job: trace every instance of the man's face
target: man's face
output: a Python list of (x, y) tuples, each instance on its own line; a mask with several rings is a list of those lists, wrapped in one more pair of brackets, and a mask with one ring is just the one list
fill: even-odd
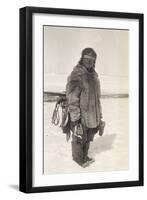
[(95, 68), (95, 64), (96, 60), (94, 57), (90, 57), (92, 58), (88, 57), (88, 58), (84, 57), (83, 59), (83, 63), (84, 65), (89, 71), (93, 68)]

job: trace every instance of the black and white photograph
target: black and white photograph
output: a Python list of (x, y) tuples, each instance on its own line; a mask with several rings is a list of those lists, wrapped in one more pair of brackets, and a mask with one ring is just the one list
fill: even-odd
[(44, 38), (44, 103), (44, 174), (65, 173), (75, 173), (105, 171), (127, 170), (129, 167), (129, 148), (128, 144), (129, 134), (128, 126), (129, 120), (128, 104), (129, 98), (128, 83), (128, 50), (129, 30), (89, 28), (69, 27), (43, 26)]

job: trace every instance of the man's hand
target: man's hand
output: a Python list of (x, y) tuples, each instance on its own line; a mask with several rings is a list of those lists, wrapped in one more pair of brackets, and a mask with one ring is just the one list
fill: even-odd
[(101, 120), (99, 127), (99, 135), (102, 136), (104, 132), (105, 125), (106, 125), (105, 121), (103, 121)]

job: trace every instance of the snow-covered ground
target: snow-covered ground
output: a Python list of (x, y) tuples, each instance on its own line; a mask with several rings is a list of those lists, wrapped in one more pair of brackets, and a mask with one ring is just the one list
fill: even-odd
[(128, 137), (129, 139), (128, 126), (128, 98), (110, 98), (108, 99), (103, 99), (101, 100), (103, 111), (103, 117), (106, 122), (106, 126), (105, 131), (103, 136), (101, 137), (97, 134), (94, 139), (94, 140), (91, 144), (89, 152), (89, 156), (94, 157), (96, 161), (89, 166), (90, 167), (84, 168), (81, 167), (72, 160), (71, 153), (71, 140), (67, 143), (65, 136), (62, 132), (59, 126), (56, 126), (51, 123), (51, 118), (55, 103), (45, 102), (44, 105), (44, 174), (71, 173), (76, 173), (89, 172), (104, 171), (127, 170), (129, 167), (129, 144)]

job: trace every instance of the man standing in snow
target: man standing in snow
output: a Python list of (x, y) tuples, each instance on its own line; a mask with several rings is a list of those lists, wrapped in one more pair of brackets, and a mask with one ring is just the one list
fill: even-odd
[(70, 116), (72, 135), (72, 154), (73, 160), (83, 167), (87, 167), (90, 163), (94, 162), (94, 159), (88, 156), (88, 152), (91, 140), (93, 141), (94, 136), (99, 130), (99, 134), (101, 134), (99, 128), (100, 130), (101, 125), (104, 125), (102, 121), (102, 113), (100, 99), (100, 82), (97, 74), (95, 70), (95, 64), (97, 55), (95, 51), (91, 48), (85, 48), (82, 52), (80, 61), (74, 68), (68, 79), (66, 87), (66, 94), (68, 105), (69, 112)]

